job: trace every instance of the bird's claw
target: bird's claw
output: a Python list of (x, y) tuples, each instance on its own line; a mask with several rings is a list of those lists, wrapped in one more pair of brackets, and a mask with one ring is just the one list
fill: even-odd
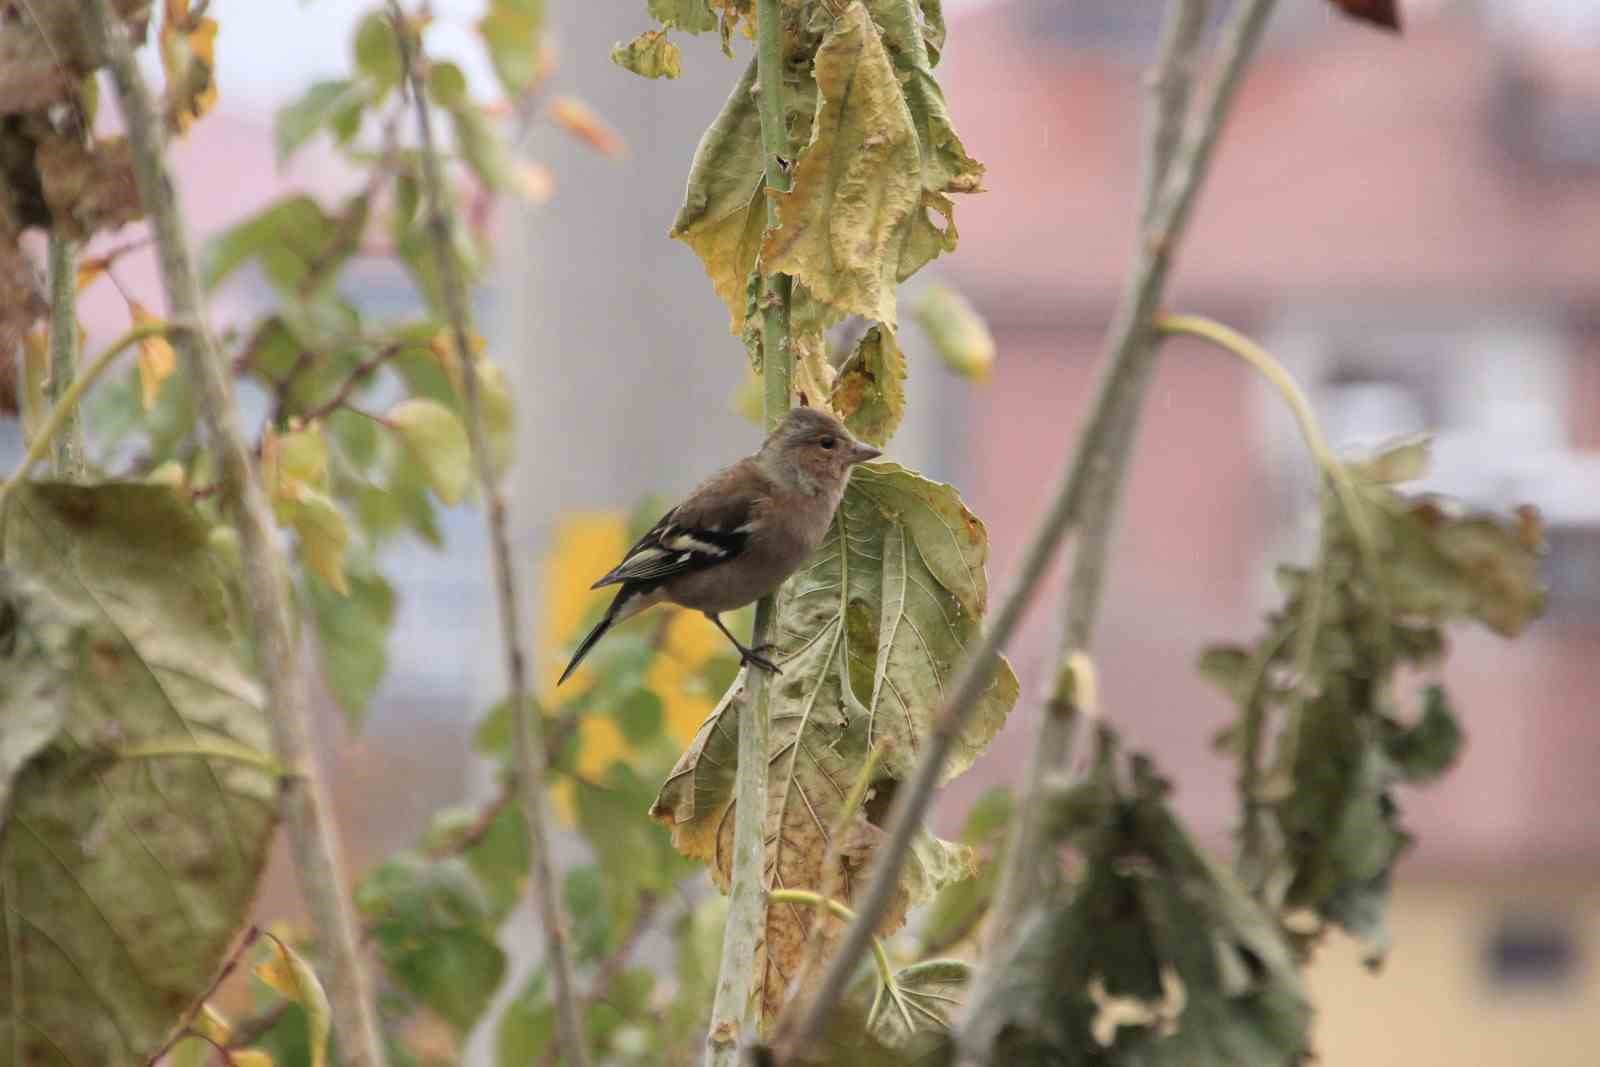
[(741, 666), (750, 665), (760, 668), (772, 674), (781, 675), (783, 671), (761, 652), (774, 650), (775, 646), (771, 644), (765, 644), (756, 648), (741, 650)]

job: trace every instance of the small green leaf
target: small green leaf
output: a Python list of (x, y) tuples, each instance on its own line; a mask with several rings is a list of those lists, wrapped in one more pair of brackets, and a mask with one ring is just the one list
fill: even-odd
[(496, 1034), (495, 1061), (498, 1067), (521, 1067), (544, 1060), (555, 1038), (555, 1015), (548, 991), (545, 972), (539, 969), (506, 1008), (501, 1017)]
[(663, 706), (660, 697), (646, 689), (636, 689), (622, 701), (613, 713), (627, 741), (635, 747), (643, 746), (656, 740), (661, 734), (663, 718)]
[(381, 93), (399, 85), (403, 74), (402, 63), (394, 27), (387, 15), (375, 10), (363, 17), (357, 25), (353, 42), (353, 54), (356, 67), (374, 81)]
[(302, 194), (283, 199), (206, 241), (200, 251), (200, 274), (202, 287), (209, 291), (248, 261), (264, 256), (269, 257), (263, 263), (270, 280), (282, 290), (292, 290), (304, 275), (308, 264), (321, 253), (335, 232), (336, 224), (315, 200)]
[(522, 11), (509, 6), (496, 6), (478, 21), (478, 30), (484, 41), (492, 66), (501, 85), (509, 96), (516, 98), (527, 92), (536, 82), (540, 69), (540, 38), (543, 19), (542, 12)]
[(448, 110), (454, 110), (471, 105), (465, 76), (457, 64), (447, 61), (437, 61), (430, 64), (427, 80), (428, 95), (435, 104)]
[(496, 362), (481, 358), (477, 363), (484, 430), (491, 468), (496, 475), (502, 475), (509, 469), (515, 455), (515, 411), (513, 398), (503, 370)]
[(987, 379), (992, 370), (996, 354), (996, 343), (985, 321), (972, 305), (958, 292), (944, 285), (934, 285), (929, 287), (914, 309), (914, 317), (928, 337), (936, 353), (946, 365), (964, 377), (980, 381)]
[(336, 595), (322, 582), (306, 582), (301, 589), (311, 609), (323, 677), (353, 729), (361, 727), (373, 696), (387, 671), (389, 638), (394, 619), (395, 595), (388, 581), (374, 569), (346, 569), (348, 595)]
[(456, 414), (438, 402), (422, 398), (413, 398), (400, 402), (385, 417), (424, 469), (429, 484), (441, 501), (449, 506), (458, 503), (465, 497), (472, 480), (470, 448), (465, 430)]
[(613, 63), (640, 76), (652, 79), (662, 78), (675, 79), (681, 74), (681, 53), (677, 45), (670, 41), (664, 31), (645, 31), (625, 44), (620, 42), (613, 46), (609, 57)]
[(295, 151), (320, 130), (330, 127), (338, 143), (348, 142), (358, 130), (367, 95), (366, 87), (347, 79), (314, 82), (300, 98), (281, 108), (275, 116), (274, 129), (277, 158), (280, 165), (287, 161)]
[(507, 187), (511, 179), (512, 166), (509, 151), (503, 138), (494, 125), (481, 110), (469, 102), (451, 111), (457, 149), (478, 178), (491, 190), (500, 191)]

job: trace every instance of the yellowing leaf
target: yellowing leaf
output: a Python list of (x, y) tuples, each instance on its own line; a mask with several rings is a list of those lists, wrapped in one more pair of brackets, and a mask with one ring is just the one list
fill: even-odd
[(904, 356), (892, 332), (879, 324), (868, 330), (845, 363), (833, 385), (830, 405), (856, 437), (880, 447), (890, 439), (904, 416), (906, 401), (905, 391), (906, 367)]
[(75, 284), (77, 290), (81, 292), (96, 281), (109, 268), (110, 260), (106, 257), (92, 257), (80, 260), (77, 268)]
[(681, 73), (681, 53), (677, 45), (670, 41), (665, 31), (646, 31), (627, 43), (619, 43), (613, 46), (610, 55), (611, 61), (617, 65), (643, 77), (676, 79)]
[(313, 489), (302, 488), (296, 494), (290, 520), (300, 538), (300, 553), (305, 559), (306, 566), (332, 590), (342, 596), (350, 596), (350, 583), (344, 574), (344, 550), (350, 539), (350, 528), (345, 522), (344, 514), (328, 496)]
[[(143, 408), (148, 411), (154, 407), (162, 384), (176, 369), (176, 354), (166, 337), (160, 334), (153, 334), (139, 340), (137, 363)], [(156, 325), (162, 321), (154, 317), (140, 302), (129, 302), (129, 308), (134, 326)]]
[(312, 1067), (326, 1067), (328, 1042), (331, 1030), (331, 1008), (321, 982), (309, 964), (285, 942), (272, 937), (273, 954), (256, 968), (256, 974), (270, 987), (305, 1010)]
[(274, 1061), (268, 1052), (258, 1049), (230, 1049), (230, 1055), (235, 1067), (275, 1067)]
[(420, 464), (434, 493), (447, 505), (454, 505), (463, 499), (471, 483), (472, 474), (470, 446), (465, 429), (456, 414), (438, 402), (424, 398), (410, 398), (393, 407), (385, 417)]
[[(891, 463), (857, 468), (827, 538), (811, 562), (779, 591), (776, 660), (783, 671), (771, 694), (768, 869), (778, 886), (817, 891), (836, 879), (836, 894), (848, 904), (857, 888), (855, 876), (870, 865), (884, 832), (859, 812), (846, 826), (837, 871), (822, 869), (844, 796), (876, 749), (881, 753), (872, 787), (877, 795), (907, 777), (915, 765), (955, 666), (978, 633), (986, 596), (987, 533), (950, 487), (931, 482)], [(713, 878), (725, 889), (729, 876), (737, 735), (746, 695), (742, 674), (699, 731), (662, 787), (651, 814), (671, 827), (674, 844), (686, 855), (709, 863)], [(971, 851), (922, 833), (902, 873), (895, 901), (877, 933), (885, 936), (902, 925), (906, 910), (943, 885), (971, 873)], [(815, 914), (810, 908), (785, 906), (769, 909), (760, 984), (765, 1012), (776, 1011), (794, 974)], [(1002, 725), (1017, 696), (1016, 677), (1004, 663), (953, 750), (946, 778), (963, 772)]]
[(791, 339), (794, 355), (791, 378), (792, 400), (795, 405), (827, 409), (833, 388), (834, 372), (826, 357), (825, 341), (820, 332), (795, 332)]
[(620, 136), (583, 102), (573, 97), (563, 96), (552, 100), (549, 109), (550, 117), (560, 126), (604, 155), (618, 157), (626, 154), (626, 146)]
[(174, 18), (170, 7), (160, 33), (160, 50), (167, 81), (164, 109), (168, 128), (180, 136), (213, 106), (217, 98), (214, 52), (217, 23), (212, 18), (188, 19), (186, 10), (183, 18)]
[(836, 318), (855, 313), (892, 326), (896, 323), (895, 287), (907, 221), (922, 202), (922, 171), (917, 135), (889, 55), (866, 9), (857, 1), (833, 22), (817, 53), (814, 68), (820, 95), (810, 140), (794, 164), (792, 190), (777, 196), (779, 227), (767, 233), (760, 252), (764, 272), (790, 274)]
[(991, 372), (996, 355), (995, 341), (981, 315), (960, 293), (946, 286), (936, 285), (929, 288), (914, 310), (915, 317), (932, 343), (935, 351), (949, 367), (965, 377), (979, 381), (986, 380)]

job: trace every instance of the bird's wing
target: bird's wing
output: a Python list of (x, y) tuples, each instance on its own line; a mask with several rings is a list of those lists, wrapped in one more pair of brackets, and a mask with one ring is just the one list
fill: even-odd
[[(668, 512), (634, 545), (616, 567), (594, 584), (593, 588), (628, 582), (656, 583), (667, 578), (725, 563), (737, 558), (749, 541), (760, 493), (749, 491), (751, 475), (737, 466), (714, 476), (695, 490), (683, 503)], [(764, 477), (757, 484), (765, 487)]]

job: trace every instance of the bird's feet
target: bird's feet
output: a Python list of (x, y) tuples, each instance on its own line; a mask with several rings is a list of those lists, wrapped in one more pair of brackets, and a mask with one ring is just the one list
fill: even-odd
[(750, 665), (757, 667), (775, 675), (783, 673), (779, 667), (762, 653), (774, 652), (776, 648), (775, 644), (768, 643), (752, 648), (740, 647), (741, 666)]

